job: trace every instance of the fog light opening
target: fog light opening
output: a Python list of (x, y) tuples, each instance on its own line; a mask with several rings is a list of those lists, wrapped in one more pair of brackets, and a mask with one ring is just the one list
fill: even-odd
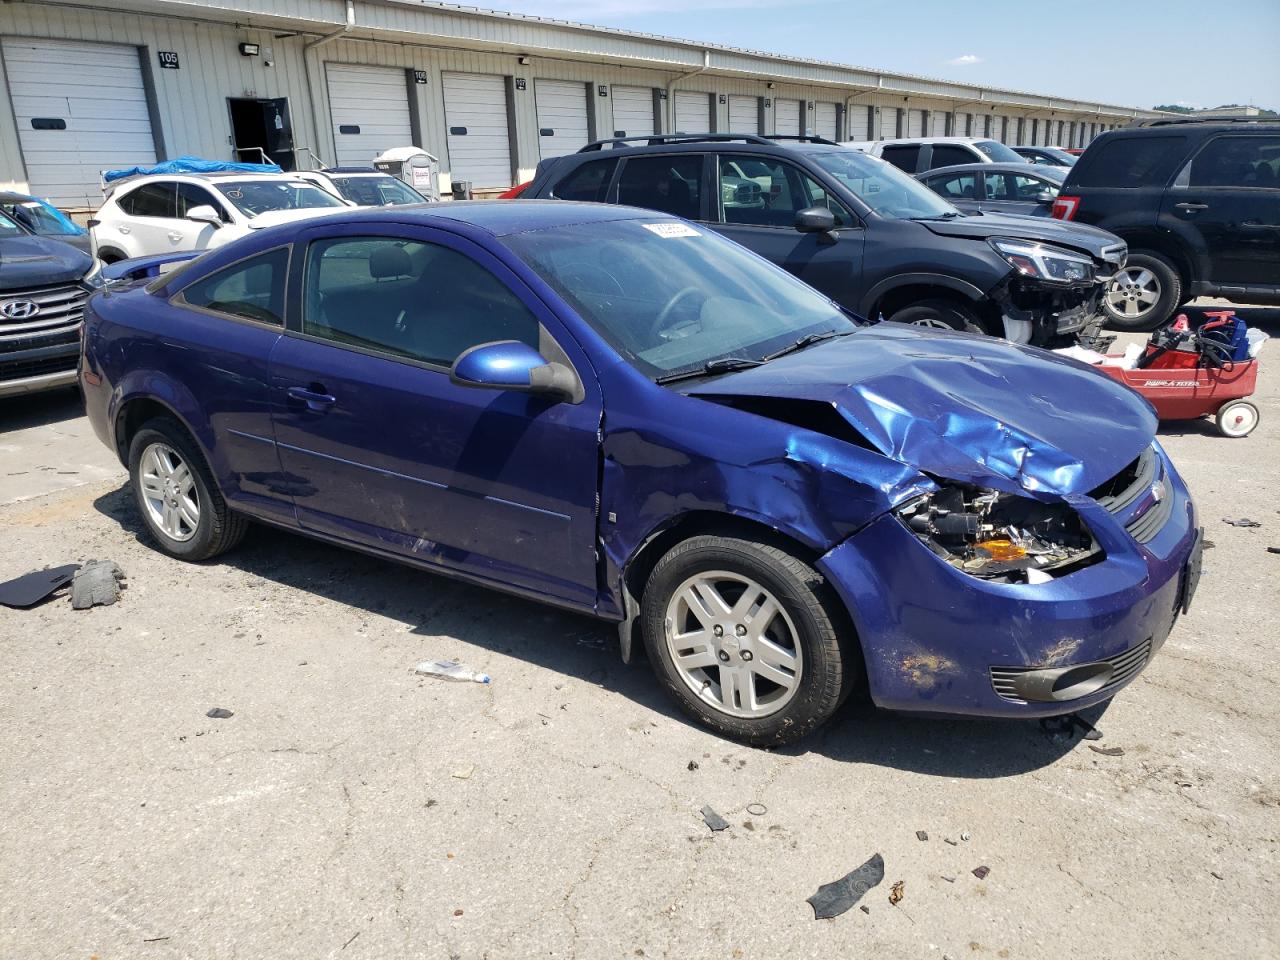
[(1059, 701), (1071, 700), (1087, 696), (1098, 691), (1110, 680), (1113, 670), (1111, 664), (1098, 663), (1084, 665), (1067, 670), (1056, 678), (1049, 692), (1052, 698)]

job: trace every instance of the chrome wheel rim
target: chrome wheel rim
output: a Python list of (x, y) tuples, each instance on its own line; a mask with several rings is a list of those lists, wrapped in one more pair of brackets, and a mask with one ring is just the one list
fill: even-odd
[(940, 319), (935, 317), (926, 317), (911, 321), (911, 325), (919, 326), (931, 329), (951, 330), (955, 329), (951, 325)]
[(200, 520), (200, 508), (198, 492), (191, 469), (179, 453), (167, 444), (158, 442), (149, 445), (142, 453), (139, 474), (139, 484), (144, 505), (153, 526), (166, 537), (177, 542), (185, 542), (194, 536)]
[(664, 628), (667, 648), (680, 679), (697, 698), (717, 712), (740, 718), (763, 718), (782, 710), (798, 692), (804, 666), (798, 634), (790, 617), (771, 592), (752, 579), (737, 573), (720, 570), (701, 572), (687, 579), (675, 590), (667, 606)]
[(1120, 319), (1133, 320), (1141, 319), (1152, 311), (1162, 295), (1162, 286), (1156, 274), (1146, 268), (1132, 267), (1120, 271), (1113, 279), (1108, 289), (1105, 302), (1108, 310), (1112, 315)]

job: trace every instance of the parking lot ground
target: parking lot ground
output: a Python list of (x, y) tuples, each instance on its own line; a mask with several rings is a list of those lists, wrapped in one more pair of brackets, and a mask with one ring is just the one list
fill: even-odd
[[(147, 546), (119, 466), (96, 440), (69, 393), (21, 399), (0, 406), (0, 580), (52, 563), (115, 559), (130, 578), (119, 604), (75, 612), (63, 596), (29, 611), (0, 610), (0, 956), (7, 958), (471, 958), (1190, 957), (1280, 957), (1280, 750), (1280, 588), (1280, 469), (1280, 339), (1262, 353), (1259, 429), (1247, 440), (1220, 439), (1208, 422), (1168, 425), (1161, 436), (1197, 498), (1211, 547), (1196, 602), (1144, 674), (1105, 709), (1088, 713), (1104, 738), (1052, 740), (1037, 724), (896, 717), (851, 703), (827, 729), (797, 747), (767, 753), (707, 735), (674, 713), (645, 666), (623, 667), (608, 626), (271, 530), (256, 528), (238, 551), (203, 566), (181, 565)], [(843, 917), (816, 922), (805, 898), (878, 853), (885, 859), (886, 880)], [(411, 674), (418, 660), (455, 657), (492, 675), (492, 685), (451, 684)], [(1247, 310), (1250, 321), (1280, 336), (1280, 311)], [(712, 834), (697, 813), (709, 804), (730, 827)], [(1243, 529), (1222, 522), (1244, 516), (1262, 525)], [(207, 719), (212, 706), (233, 710), (231, 719)], [(901, 879), (904, 898), (891, 906), (890, 886)]]

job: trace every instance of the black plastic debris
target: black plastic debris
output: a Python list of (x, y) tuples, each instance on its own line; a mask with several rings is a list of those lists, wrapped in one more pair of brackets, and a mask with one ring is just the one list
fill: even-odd
[(1216, 547), (1216, 543), (1209, 539), (1205, 538), (1202, 542), (1203, 549), (1211, 549)]
[(1268, 553), (1273, 554), (1280, 554), (1280, 546), (1270, 546), (1266, 548)]
[(928, 841), (929, 837), (927, 832), (923, 830), (917, 830), (915, 834), (918, 840), (923, 842)]
[(1259, 528), (1263, 524), (1248, 518), (1241, 518), (1237, 519), (1223, 518), (1223, 522), (1236, 527), (1249, 528)]
[(115, 562), (104, 560), (89, 560), (75, 574), (72, 583), (72, 607), (79, 610), (99, 605), (113, 605), (119, 598), (121, 586), (126, 577), (124, 572)]
[(0, 604), (15, 609), (24, 609), (32, 607), (44, 600), (71, 581), (79, 568), (80, 564), (69, 564), (32, 572), (18, 577), (0, 584)]
[(952, 846), (956, 846), (958, 845), (957, 841), (948, 837), (949, 838), (944, 838), (944, 842)]
[(975, 868), (971, 873), (980, 880), (984, 880), (988, 876), (990, 869), (988, 866), (982, 865)]
[(1092, 744), (1088, 744), (1089, 749), (1098, 754), (1110, 757), (1117, 757), (1125, 755), (1122, 747), (1099, 747)]
[(841, 915), (857, 903), (868, 891), (881, 883), (885, 875), (883, 857), (877, 853), (862, 865), (838, 880), (818, 887), (817, 893), (806, 899), (814, 909), (815, 919), (828, 919)]
[(717, 813), (714, 809), (708, 805), (701, 808), (701, 814), (706, 824), (712, 832), (718, 832), (727, 829), (729, 825), (727, 821)]
[(870, 907), (864, 904), (859, 906), (859, 909), (865, 914), (870, 914)]
[(690, 760), (687, 765), (687, 769), (690, 771), (696, 771), (699, 767), (699, 763), (695, 760)]
[(206, 717), (216, 719), (227, 719), (234, 716), (233, 712), (227, 709), (219, 707), (211, 708), (206, 714)]
[(1084, 733), (1084, 739), (1094, 741), (1098, 740), (1102, 738), (1102, 733), (1096, 728), (1082, 717), (1077, 714), (1073, 714), (1070, 718), (1074, 725), (1080, 728)]

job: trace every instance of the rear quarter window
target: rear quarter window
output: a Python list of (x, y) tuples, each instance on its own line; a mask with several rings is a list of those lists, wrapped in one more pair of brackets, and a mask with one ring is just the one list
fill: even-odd
[(1164, 185), (1180, 165), (1185, 153), (1186, 136), (1170, 136), (1113, 138), (1088, 150), (1082, 159), (1072, 169), (1072, 179), (1075, 185), (1090, 187), (1133, 188)]

